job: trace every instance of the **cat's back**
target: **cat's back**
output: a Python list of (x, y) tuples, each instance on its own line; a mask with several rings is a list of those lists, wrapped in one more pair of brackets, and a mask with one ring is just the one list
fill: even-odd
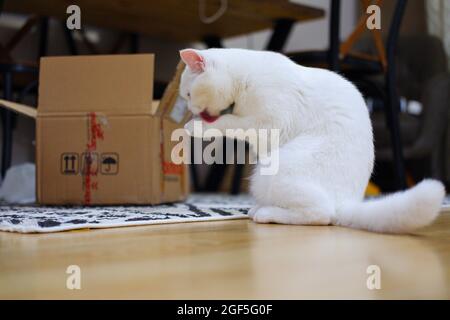
[(228, 67), (228, 68), (236, 72), (251, 72), (255, 74), (261, 73), (265, 73), (270, 70), (272, 72), (277, 70), (289, 68), (291, 61), (283, 55), (275, 52), (232, 48), (229, 49), (213, 48), (205, 51), (205, 54), (214, 61), (217, 61), (223, 64), (224, 62)]

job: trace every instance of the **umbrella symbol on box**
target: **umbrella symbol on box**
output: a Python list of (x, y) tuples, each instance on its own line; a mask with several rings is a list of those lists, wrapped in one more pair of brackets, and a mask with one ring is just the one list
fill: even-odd
[(114, 158), (110, 157), (108, 157), (103, 159), (102, 163), (107, 166), (105, 170), (106, 172), (110, 172), (111, 170), (111, 165), (116, 165), (117, 163), (117, 162)]
[(116, 174), (118, 170), (118, 155), (114, 153), (110, 153), (108, 154), (102, 154), (102, 163), (101, 172), (104, 174)]

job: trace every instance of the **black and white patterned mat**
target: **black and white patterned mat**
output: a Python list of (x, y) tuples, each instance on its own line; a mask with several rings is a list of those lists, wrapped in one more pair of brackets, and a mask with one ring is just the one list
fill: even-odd
[(83, 207), (64, 207), (9, 205), (0, 205), (0, 231), (5, 231), (27, 233), (40, 233), (64, 231), (68, 230), (90, 228), (105, 228), (167, 223), (190, 222), (247, 218), (247, 211), (253, 205), (250, 197), (243, 195), (235, 196), (215, 194), (191, 195), (186, 202), (153, 206), (105, 206)]
[[(247, 218), (247, 213), (253, 204), (252, 198), (245, 195), (234, 196), (217, 194), (195, 194), (190, 196), (186, 202), (153, 206), (102, 206), (84, 207), (21, 205), (0, 205), (0, 231), (27, 233), (42, 233), (91, 228), (109, 228), (114, 227), (183, 222), (206, 221)], [(450, 212), (450, 195), (443, 201), (442, 212)]]

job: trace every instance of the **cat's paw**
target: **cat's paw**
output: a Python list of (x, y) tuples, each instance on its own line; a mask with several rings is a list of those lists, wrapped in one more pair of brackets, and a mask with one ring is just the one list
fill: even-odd
[[(261, 223), (277, 223), (277, 212), (274, 212), (271, 207), (254, 207), (255, 211), (253, 213), (252, 218), (254, 222)], [(250, 217), (250, 212), (249, 215)]]
[(247, 216), (251, 219), (253, 219), (254, 216), (256, 212), (260, 207), (259, 206), (255, 206), (251, 208), (250, 208), (247, 214), (249, 215)]
[(253, 217), (253, 221), (260, 223), (277, 223), (281, 224), (304, 225), (329, 225), (331, 221), (330, 216), (325, 213), (316, 212), (304, 210), (306, 209), (301, 210), (287, 209), (274, 206), (268, 206), (266, 207), (262, 207), (256, 210)]

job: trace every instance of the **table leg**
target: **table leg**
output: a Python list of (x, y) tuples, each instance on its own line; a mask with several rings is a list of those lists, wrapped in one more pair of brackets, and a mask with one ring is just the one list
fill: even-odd
[[(218, 191), (221, 183), (222, 182), (226, 172), (227, 166), (225, 162), (225, 143), (226, 139), (224, 138), (223, 146), (224, 154), (224, 164), (219, 164), (215, 163), (208, 167), (208, 172), (204, 187), (200, 186), (197, 177), (195, 177), (194, 182), (197, 182), (197, 186), (201, 189), (199, 190), (212, 192)], [(223, 48), (223, 46), (221, 38), (217, 36), (212, 35), (204, 38), (203, 41), (208, 48)], [(194, 164), (191, 164), (191, 171), (193, 175), (197, 173), (196, 168)]]
[(38, 58), (42, 57), (47, 55), (48, 47), (48, 21), (49, 21), (47, 17), (45, 17), (41, 19), (39, 26), (39, 56)]
[(288, 38), (290, 34), (295, 21), (290, 19), (279, 19), (275, 21), (273, 32), (266, 47), (266, 50), (280, 52), (282, 51)]
[(221, 38), (217, 36), (212, 35), (210, 36), (206, 36), (203, 40), (203, 41), (209, 49), (210, 48), (223, 48), (222, 40)]
[(330, 18), (329, 39), (328, 62), (330, 70), (335, 72), (339, 71), (339, 57), (340, 41), (339, 37), (340, 29), (340, 6), (341, 8), (340, 0), (332, 0), (331, 3)]
[(68, 48), (71, 55), (78, 55), (78, 48), (77, 48), (75, 40), (73, 36), (72, 30), (69, 30), (64, 23), (61, 23), (61, 26), (63, 30)]

